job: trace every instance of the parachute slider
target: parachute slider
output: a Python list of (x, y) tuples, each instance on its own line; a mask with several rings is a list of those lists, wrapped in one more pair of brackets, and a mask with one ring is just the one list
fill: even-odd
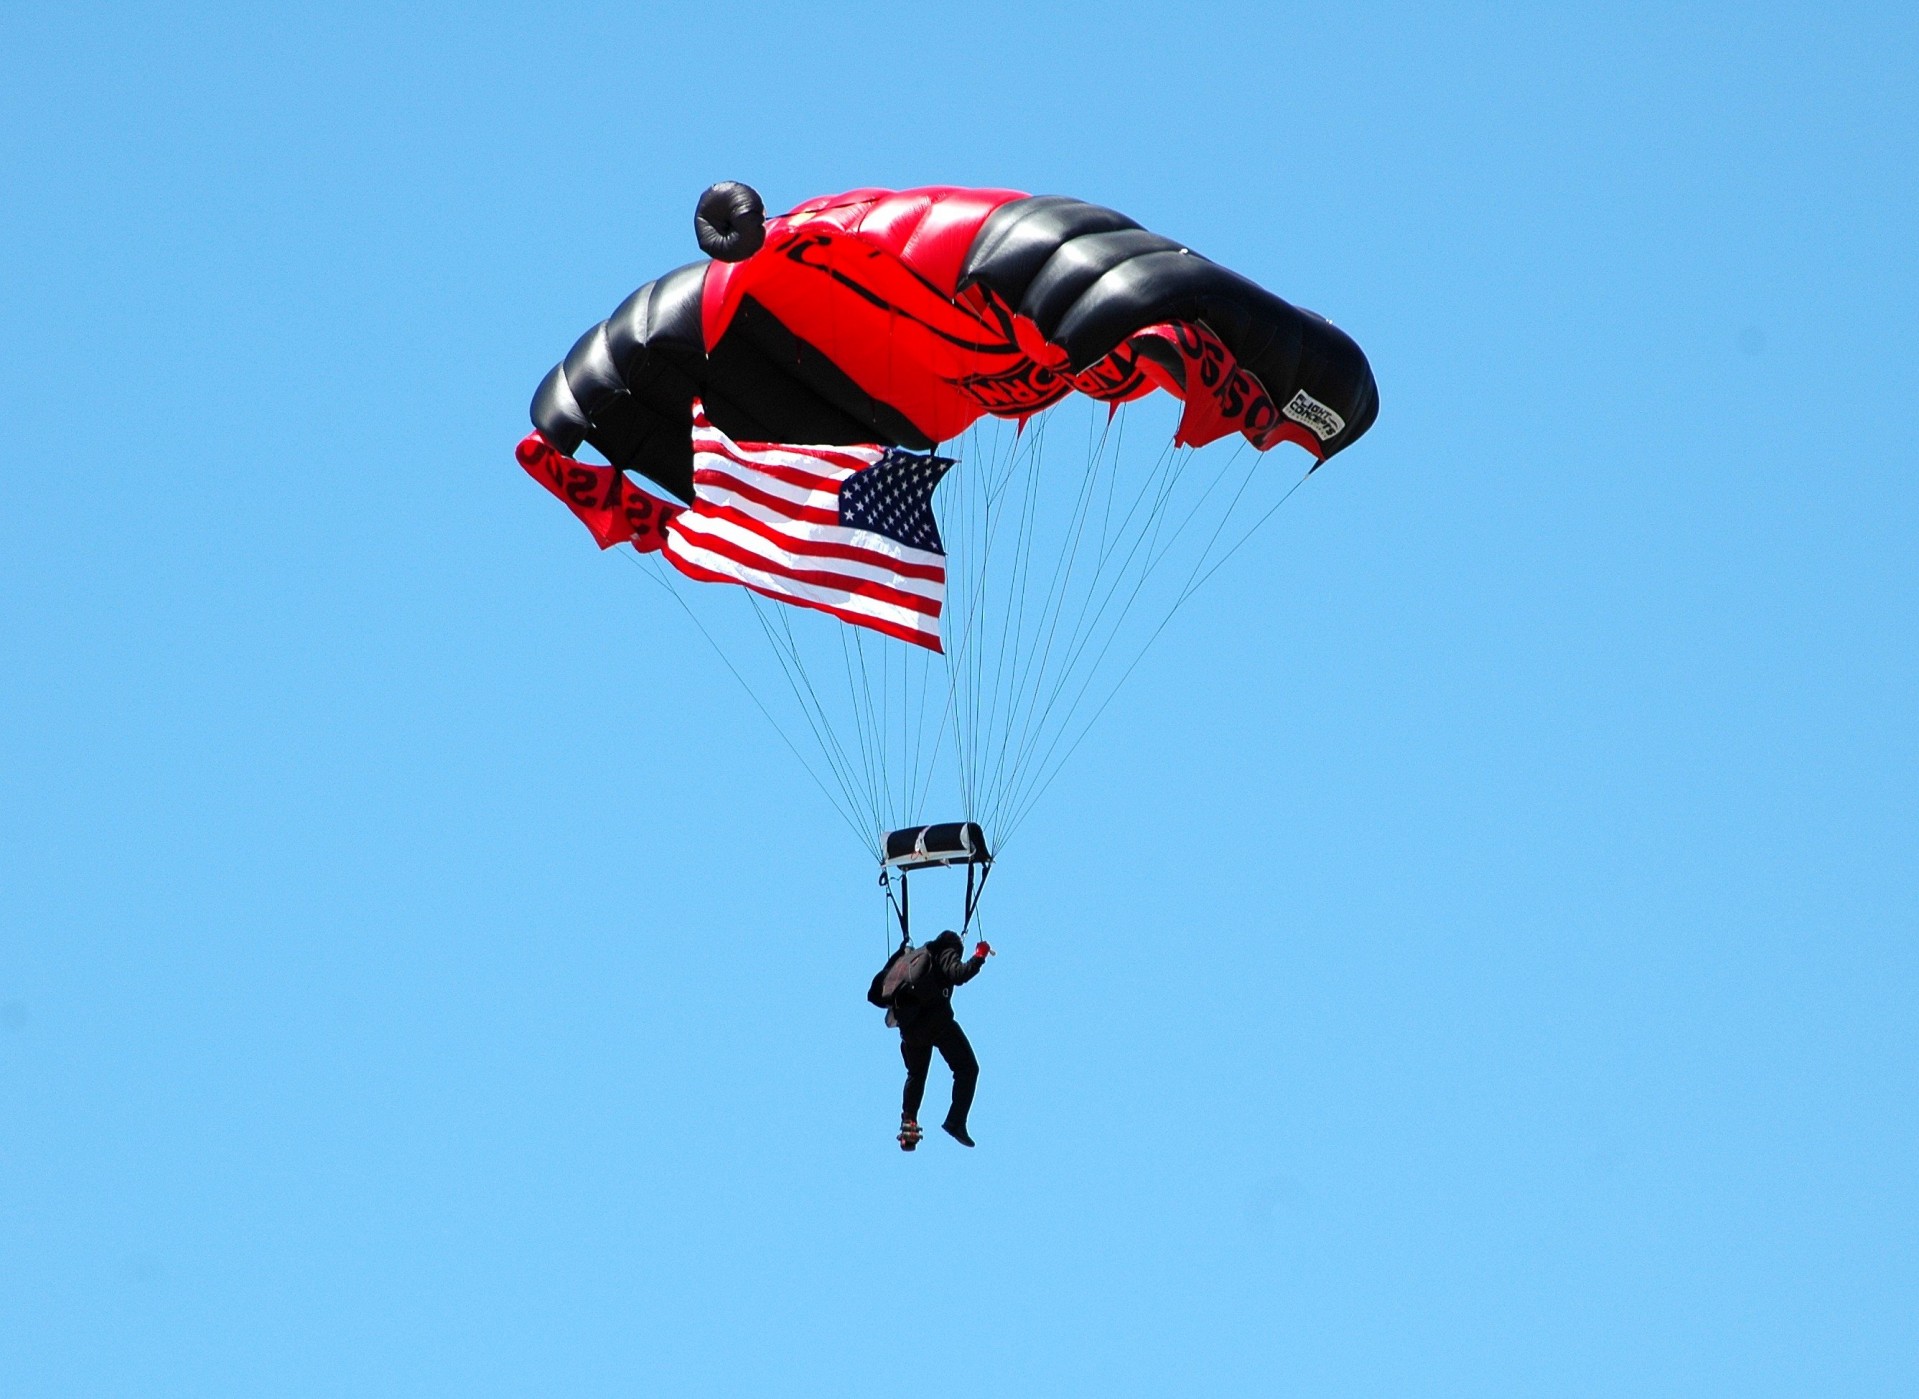
[(885, 837), (883, 866), (906, 872), (921, 869), (962, 865), (990, 865), (992, 860), (983, 830), (977, 822), (944, 823), (907, 828), (891, 832)]
[(696, 207), (695, 232), (701, 250), (719, 262), (744, 262), (764, 245), (766, 233), (763, 201), (755, 189), (741, 182), (723, 181), (711, 186), (701, 194)]

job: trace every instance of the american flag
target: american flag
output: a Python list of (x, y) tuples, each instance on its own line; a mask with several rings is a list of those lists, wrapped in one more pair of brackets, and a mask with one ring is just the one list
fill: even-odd
[(682, 574), (699, 581), (733, 582), (780, 601), (824, 611), (847, 622), (940, 652), (939, 622), (945, 588), (945, 557), (931, 506), (932, 493), (954, 460), (875, 445), (821, 446), (735, 442), (709, 423), (698, 400), (693, 403), (694, 503), (667, 526), (663, 554)]

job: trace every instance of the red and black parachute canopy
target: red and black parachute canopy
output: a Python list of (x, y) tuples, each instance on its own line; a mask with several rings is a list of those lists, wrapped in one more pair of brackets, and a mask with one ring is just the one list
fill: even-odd
[(1364, 353), (1333, 324), (1112, 210), (1073, 199), (988, 189), (858, 190), (808, 201), (785, 215), (763, 220), (758, 195), (742, 184), (709, 189), (695, 219), (702, 246), (714, 259), (687, 265), (644, 285), (583, 336), (538, 387), (530, 413), (542, 437), (566, 454), (589, 442), (616, 467), (638, 471), (683, 500), (692, 499), (691, 402), (700, 398), (711, 421), (734, 440), (836, 444), (877, 443), (924, 450), (956, 436), (984, 413), (1024, 418), (1076, 390), (1115, 403), (1162, 387), (1186, 400), (1181, 436), (1193, 444), (1236, 430), (1261, 449), (1294, 440), (1322, 461), (1357, 440), (1377, 417), (1377, 389)]

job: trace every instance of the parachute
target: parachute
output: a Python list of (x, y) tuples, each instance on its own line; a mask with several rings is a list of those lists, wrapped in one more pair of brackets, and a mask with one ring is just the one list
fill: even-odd
[[(701, 197), (694, 225), (705, 258), (643, 285), (583, 336), (537, 387), (520, 460), (608, 546), (621, 543), (681, 604), (764, 709), (884, 870), (903, 850), (887, 839), (937, 821), (978, 834), (950, 862), (986, 865), (1004, 845), (1171, 616), (1297, 485), (1256, 464), (1282, 442), (1304, 448), (1313, 469), (1360, 438), (1377, 418), (1377, 388), (1363, 351), (1335, 325), (1111, 209), (1069, 198), (974, 188), (864, 189), (814, 199), (770, 220), (750, 187), (726, 182)], [(914, 626), (883, 623), (870, 580), (853, 589), (868, 601), (835, 609), (809, 581), (770, 593), (760, 575), (700, 571), (685, 548), (703, 507), (696, 472), (707, 451), (821, 487), (863, 470), (922, 483), (934, 517), (886, 557), (938, 562), (942, 591), (908, 581), (886, 594)], [(750, 616), (722, 621), (697, 578), (745, 582)], [(1130, 405), (1173, 404), (1178, 419), (1142, 446)], [(734, 659), (757, 629), (775, 668)], [(820, 578), (860, 569), (816, 544)], [(784, 685), (792, 700), (783, 726), (759, 691)], [(892, 531), (884, 493), (878, 511), (840, 522)], [(658, 497), (627, 478), (632, 471), (666, 493)], [(765, 518), (734, 521), (766, 537)], [(576, 460), (584, 446), (607, 464)]]

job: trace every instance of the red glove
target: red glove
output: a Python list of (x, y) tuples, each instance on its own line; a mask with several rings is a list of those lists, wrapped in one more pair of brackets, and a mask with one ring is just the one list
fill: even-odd
[(994, 955), (993, 950), (987, 942), (983, 940), (978, 942), (973, 954), (974, 959), (983, 961), (987, 956)]

